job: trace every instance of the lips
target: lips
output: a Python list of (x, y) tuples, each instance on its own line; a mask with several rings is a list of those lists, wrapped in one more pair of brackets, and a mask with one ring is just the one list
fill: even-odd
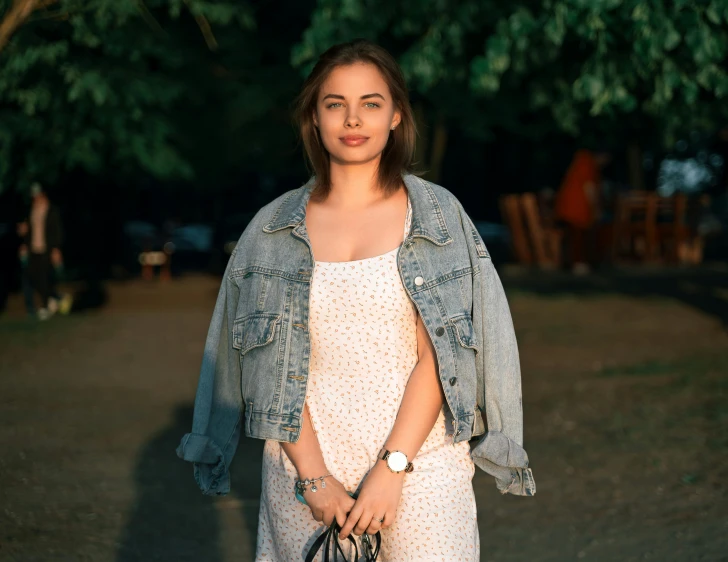
[(348, 146), (359, 146), (366, 142), (370, 138), (365, 136), (359, 135), (348, 135), (343, 137), (339, 137), (342, 143)]

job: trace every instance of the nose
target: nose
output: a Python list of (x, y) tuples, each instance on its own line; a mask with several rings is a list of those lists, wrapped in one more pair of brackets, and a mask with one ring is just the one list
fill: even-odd
[(348, 111), (346, 116), (345, 127), (350, 128), (358, 128), (362, 125), (358, 115), (356, 108), (350, 108)]

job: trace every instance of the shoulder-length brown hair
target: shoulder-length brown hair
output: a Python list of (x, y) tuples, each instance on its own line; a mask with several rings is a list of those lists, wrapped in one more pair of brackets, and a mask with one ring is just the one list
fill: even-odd
[(401, 113), (401, 122), (390, 134), (388, 141), (383, 151), (378, 170), (378, 179), (381, 187), (387, 195), (396, 191), (400, 186), (402, 173), (411, 171), (415, 147), (416, 127), (403, 74), (395, 59), (383, 48), (367, 40), (360, 39), (344, 43), (333, 46), (322, 54), (304, 83), (295, 103), (295, 117), (309, 162), (316, 177), (315, 191), (318, 197), (325, 198), (331, 188), (330, 177), (330, 155), (323, 145), (318, 128), (312, 123), (321, 86), (334, 68), (359, 63), (371, 63), (378, 68), (389, 88), (396, 108)]

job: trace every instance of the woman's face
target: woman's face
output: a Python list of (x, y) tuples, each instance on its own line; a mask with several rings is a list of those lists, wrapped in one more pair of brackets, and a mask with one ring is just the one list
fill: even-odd
[(387, 84), (376, 66), (368, 63), (358, 63), (353, 65), (336, 67), (330, 74), (320, 89), (314, 116), (314, 124), (318, 127), (323, 144), (330, 155), (332, 163), (345, 164), (364, 164), (378, 159), (385, 147), (392, 129), (399, 124), (401, 117), (400, 113), (396, 108)]

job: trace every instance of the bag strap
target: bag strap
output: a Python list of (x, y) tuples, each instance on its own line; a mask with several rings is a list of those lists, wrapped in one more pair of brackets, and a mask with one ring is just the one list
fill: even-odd
[[(325, 542), (323, 553), (323, 562), (331, 562), (330, 554), (333, 546), (333, 562), (339, 562), (338, 554), (340, 552), (344, 562), (346, 562), (346, 556), (338, 539), (340, 528), (335, 519), (330, 526), (315, 540), (305, 558), (305, 562), (312, 562)], [(355, 558), (357, 561), (359, 557), (358, 548), (356, 542), (351, 533), (347, 538), (351, 543), (355, 551)], [(377, 555), (381, 540), (381, 536), (379, 532), (377, 534)], [(375, 562), (377, 557), (369, 558), (369, 554), (367, 554), (367, 562), (371, 561)]]
[[(346, 556), (339, 542), (338, 537), (341, 529), (335, 518), (329, 527), (315, 540), (305, 558), (305, 562), (312, 562), (324, 543), (323, 562), (339, 562), (338, 553), (340, 552), (344, 562), (346, 562)], [(362, 535), (363, 538), (364, 554), (366, 562), (376, 562), (380, 549), (382, 540), (380, 530), (374, 535), (376, 544), (373, 552), (371, 553), (368, 535)], [(347, 540), (351, 542), (355, 551), (355, 561), (359, 559), (358, 548), (356, 542), (351, 533), (347, 536)], [(349, 493), (352, 498), (357, 499), (359, 492)], [(333, 541), (333, 561), (329, 558)]]

